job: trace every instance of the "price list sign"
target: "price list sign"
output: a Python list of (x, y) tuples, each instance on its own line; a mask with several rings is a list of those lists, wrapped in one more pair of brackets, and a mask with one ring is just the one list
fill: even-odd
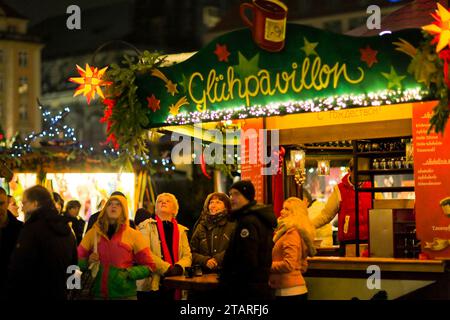
[(417, 103), (413, 109), (413, 117), (414, 163), (416, 224), (417, 237), (421, 240), (422, 251), (426, 253), (432, 258), (446, 258), (450, 257), (450, 123), (448, 123), (444, 134), (437, 134), (433, 131), (428, 133), (432, 111), (435, 103)]
[(264, 195), (265, 185), (265, 180), (262, 174), (262, 170), (264, 166), (261, 160), (261, 154), (264, 150), (262, 149), (260, 135), (264, 126), (262, 117), (255, 119), (246, 119), (241, 128), (241, 180), (250, 180), (253, 184), (255, 188), (255, 200), (260, 203), (265, 203)]

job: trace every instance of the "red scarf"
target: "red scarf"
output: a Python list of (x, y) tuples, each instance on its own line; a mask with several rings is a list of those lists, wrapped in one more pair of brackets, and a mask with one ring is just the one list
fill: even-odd
[(163, 223), (161, 219), (157, 216), (156, 218), (158, 231), (160, 236), (160, 239), (162, 244), (163, 254), (164, 260), (172, 265), (172, 267), (178, 260), (179, 237), (179, 233), (178, 226), (176, 221), (173, 217), (171, 221), (173, 224), (173, 229), (172, 248), (173, 256), (177, 261), (173, 261), (168, 247), (164, 231)]

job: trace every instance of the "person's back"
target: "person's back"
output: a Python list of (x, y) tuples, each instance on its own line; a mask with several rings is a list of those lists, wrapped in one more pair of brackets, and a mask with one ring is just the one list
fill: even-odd
[(8, 299), (15, 299), (19, 298), (24, 301), (32, 299), (62, 300), (66, 298), (67, 281), (68, 275), (67, 270), (70, 265), (77, 265), (77, 261), (76, 240), (64, 217), (60, 216), (54, 206), (46, 207), (42, 206), (32, 210), (32, 214), (26, 222), (21, 233), (15, 250), (12, 255), (9, 269), (8, 286)]
[(276, 225), (276, 220), (270, 207), (259, 205), (253, 202), (247, 207), (245, 207), (232, 214), (236, 219), (236, 229), (229, 246), (225, 254), (223, 265), (223, 271), (221, 275), (221, 280), (231, 286), (234, 295), (247, 299), (270, 298), (268, 283), (272, 256), (273, 241), (272, 240), (273, 229)]

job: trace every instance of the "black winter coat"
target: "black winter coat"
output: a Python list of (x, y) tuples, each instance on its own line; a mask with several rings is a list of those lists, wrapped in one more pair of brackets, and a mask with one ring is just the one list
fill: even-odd
[(217, 217), (209, 217), (205, 214), (203, 214), (195, 228), (190, 243), (193, 261), (191, 265), (201, 265), (204, 271), (208, 272), (212, 270), (206, 267), (206, 264), (209, 259), (214, 258), (218, 263), (218, 268), (220, 269), (222, 265), (225, 252), (228, 247), (235, 227), (235, 222), (228, 221), (228, 215), (224, 215)]
[(11, 212), (7, 211), (8, 221), (7, 226), (0, 230), (0, 299), (5, 298), (5, 287), (7, 275), (8, 266), (10, 262), (10, 258), (13, 251), (16, 246), (16, 244), (23, 226), (23, 223), (16, 218)]
[(273, 233), (277, 223), (276, 218), (271, 207), (259, 205), (254, 201), (238, 210), (231, 213), (231, 218), (235, 220), (237, 225), (229, 246), (225, 254), (223, 268), (220, 277), (220, 283), (224, 293), (228, 297), (248, 299), (268, 299), (272, 298), (272, 291), (268, 285), (271, 263), (272, 263)]
[(11, 258), (11, 263), (9, 269), (8, 286), (8, 299), (20, 299), (21, 301), (46, 300), (63, 300), (66, 298), (67, 278), (73, 274), (68, 274), (67, 270), (70, 265), (78, 265), (76, 239), (65, 218), (59, 215), (56, 209), (38, 208), (25, 223), (14, 251)]
[(65, 215), (64, 216), (67, 220), (67, 221), (71, 223), (72, 229), (74, 231), (77, 241), (77, 245), (79, 245), (80, 244), (83, 237), (84, 228), (85, 226), (85, 222), (82, 218), (78, 217), (74, 217), (70, 216), (67, 212), (63, 214)]

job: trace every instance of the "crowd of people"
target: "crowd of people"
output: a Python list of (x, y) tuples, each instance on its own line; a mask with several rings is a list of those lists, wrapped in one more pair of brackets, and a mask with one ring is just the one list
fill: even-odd
[(305, 300), (309, 291), (302, 275), (307, 269), (307, 257), (315, 254), (314, 240), (316, 231), (308, 216), (308, 209), (313, 202), (306, 190), (302, 199), (291, 197), (284, 201), (281, 212), (277, 215), (273, 212), (272, 207), (257, 203), (255, 199), (255, 188), (250, 181), (243, 180), (232, 184), (228, 194), (216, 192), (207, 196), (201, 213), (189, 239), (186, 227), (178, 223), (179, 205), (176, 197), (169, 193), (159, 194), (156, 200), (154, 214), (142, 208), (137, 211), (134, 221), (129, 219), (128, 202), (124, 194), (118, 191), (113, 192), (100, 211), (92, 215), (87, 223), (79, 217), (80, 203), (74, 199), (65, 205), (62, 198), (41, 186), (35, 186), (26, 190), (23, 195), (22, 206), (25, 217), (25, 223), (18, 221), (13, 210), (17, 204), (12, 205), (4, 189), (0, 189), (0, 294), (2, 299), (28, 296), (43, 299), (66, 299), (68, 295), (67, 279), (70, 275), (67, 270), (71, 266), (78, 266), (81, 272), (91, 272), (94, 276), (92, 287), (92, 299), (105, 300), (165, 300), (182, 299), (183, 291), (165, 288), (162, 284), (162, 278), (170, 276), (183, 275), (188, 267), (200, 266), (204, 273), (218, 273), (219, 287), (214, 293), (214, 297), (238, 299), (262, 299)]

